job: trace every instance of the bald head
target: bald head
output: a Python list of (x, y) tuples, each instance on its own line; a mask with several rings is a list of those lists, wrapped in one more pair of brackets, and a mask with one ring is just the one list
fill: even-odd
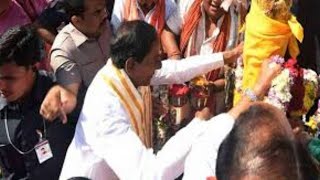
[(216, 172), (218, 180), (229, 179), (288, 179), (292, 180), (297, 179), (303, 179), (300, 168), (300, 158), (298, 154), (299, 149), (296, 144), (292, 131), (284, 113), (271, 105), (263, 103), (255, 103), (246, 111), (241, 114), (236, 121), (235, 126), (220, 147), (218, 155)]

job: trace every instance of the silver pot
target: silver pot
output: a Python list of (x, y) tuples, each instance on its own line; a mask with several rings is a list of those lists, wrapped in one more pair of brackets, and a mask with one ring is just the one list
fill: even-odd
[(191, 105), (195, 110), (199, 110), (202, 109), (207, 106), (208, 98), (210, 97), (206, 96), (208, 97), (199, 97), (191, 96), (190, 102), (191, 100)]
[(182, 95), (184, 96), (170, 96), (169, 98), (169, 102), (172, 106), (177, 107), (181, 107), (185, 105), (188, 101), (188, 99), (187, 95)]
[[(207, 106), (208, 99), (210, 96), (210, 90), (208, 86), (204, 87), (196, 86), (194, 86), (191, 91), (191, 95), (190, 100), (191, 105), (195, 110), (199, 110), (202, 109)], [(200, 94), (202, 95), (199, 95)]]

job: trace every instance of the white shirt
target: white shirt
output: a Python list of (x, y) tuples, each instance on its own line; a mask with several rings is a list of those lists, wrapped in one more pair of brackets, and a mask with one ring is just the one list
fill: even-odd
[[(185, 159), (190, 149), (192, 144), (205, 130), (206, 122), (195, 119), (185, 128), (181, 130), (165, 144), (162, 150), (155, 155), (152, 149), (147, 149), (142, 143), (139, 138), (132, 129), (128, 115), (118, 98), (107, 85), (99, 74), (106, 68), (102, 68), (94, 79), (87, 91), (82, 111), (79, 118), (74, 138), (68, 149), (61, 174), (60, 179), (65, 180), (72, 177), (81, 176), (96, 180), (104, 179), (111, 180), (115, 179), (146, 180), (156, 180), (161, 179), (168, 180), (176, 178), (183, 172)], [(179, 83), (187, 81), (194, 77), (220, 67), (224, 65), (222, 53), (203, 56), (193, 56), (183, 61), (167, 60), (162, 62), (162, 68), (156, 71), (151, 81), (152, 85)]]
[(194, 144), (193, 144), (190, 152), (186, 159), (183, 180), (206, 180), (206, 178), (211, 176), (215, 176), (216, 161), (220, 145), (225, 138), (231, 130), (234, 124), (234, 118), (230, 115), (226, 113), (213, 117), (208, 123), (210, 124), (209, 127), (204, 134), (200, 136)]
[[(120, 25), (123, 21), (122, 12), (123, 14), (124, 9), (124, 5), (126, 2), (126, 0), (116, 0), (114, 4), (114, 6), (112, 14), (111, 23), (113, 27), (113, 30), (117, 30)], [(176, 11), (176, 3), (172, 0), (165, 0), (165, 21), (167, 21), (172, 14)], [(141, 20), (143, 20), (146, 22), (150, 23), (151, 21), (152, 14), (154, 13), (155, 7), (152, 9), (145, 15), (144, 14), (138, 3), (137, 4), (138, 10), (138, 14)]]

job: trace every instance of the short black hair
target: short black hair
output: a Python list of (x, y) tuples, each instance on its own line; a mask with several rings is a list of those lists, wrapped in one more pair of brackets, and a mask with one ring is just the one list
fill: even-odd
[(143, 21), (139, 20), (135, 20), (133, 21), (126, 21), (122, 23), (116, 32), (114, 37), (111, 42), (110, 53), (112, 60), (116, 67), (120, 68), (124, 68), (124, 66), (128, 58), (134, 58), (138, 63), (142, 62), (143, 58), (147, 55), (151, 48), (153, 43), (157, 40), (157, 32), (153, 26)]
[(67, 15), (68, 13), (69, 21), (71, 21), (71, 17), (74, 16), (81, 16), (82, 18), (82, 15), (85, 10), (85, 0), (66, 0), (64, 1), (64, 5)]
[(91, 180), (89, 178), (83, 177), (73, 177), (71, 178), (67, 179), (69, 180)]
[(27, 67), (31, 65), (31, 66), (40, 61), (44, 56), (44, 49), (43, 42), (38, 36), (34, 28), (28, 25), (24, 26), (20, 26), (14, 27), (6, 31), (0, 38), (0, 66), (9, 63), (14, 63), (19, 66), (23, 66)]
[[(288, 136), (282, 127), (271, 125), (280, 119), (275, 118), (285, 118), (285, 115), (277, 117), (276, 109), (270, 105), (254, 104), (248, 110), (244, 112), (238, 117), (234, 126), (230, 133), (222, 143), (219, 149), (216, 170), (216, 176), (218, 180), (224, 180), (241, 179), (252, 175), (261, 179), (286, 179), (290, 180), (303, 179), (301, 171), (299, 167), (302, 162), (299, 161), (296, 144), (293, 137)], [(258, 133), (263, 133), (263, 139), (255, 139)]]

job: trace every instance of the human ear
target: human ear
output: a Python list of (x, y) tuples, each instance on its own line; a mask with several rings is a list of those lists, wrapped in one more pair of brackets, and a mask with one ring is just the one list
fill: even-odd
[(136, 62), (135, 62), (134, 58), (130, 57), (126, 60), (125, 64), (124, 69), (129, 76), (134, 74)]
[(74, 14), (71, 18), (71, 22), (76, 25), (80, 23), (79, 22), (81, 21), (81, 18), (75, 15)]

